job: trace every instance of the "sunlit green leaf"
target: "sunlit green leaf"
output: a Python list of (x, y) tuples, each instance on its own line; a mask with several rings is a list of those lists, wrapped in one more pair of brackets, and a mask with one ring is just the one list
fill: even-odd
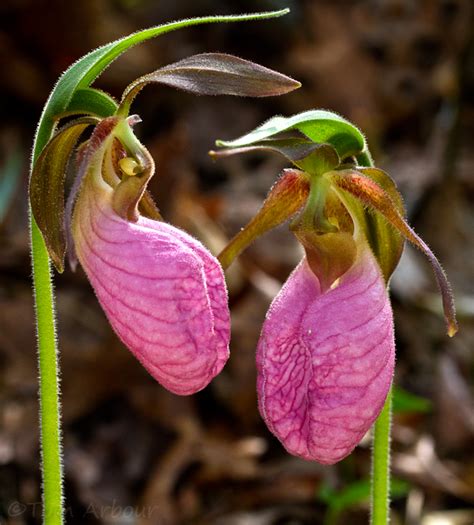
[(217, 140), (216, 145), (230, 148), (248, 146), (287, 131), (297, 130), (316, 143), (328, 143), (335, 147), (336, 151), (343, 160), (346, 156), (358, 155), (367, 150), (364, 136), (354, 125), (342, 117), (332, 112), (323, 110), (311, 110), (287, 118), (280, 116), (273, 117), (246, 135), (231, 141)]
[(243, 153), (258, 151), (270, 151), (279, 153), (289, 160), (299, 168), (311, 174), (319, 174), (334, 169), (339, 165), (340, 161), (339, 157), (334, 147), (328, 144), (319, 144), (304, 138), (298, 137), (280, 139), (266, 139), (256, 142), (249, 146), (235, 147), (228, 148), (216, 151), (210, 151), (209, 153), (212, 158), (221, 158)]

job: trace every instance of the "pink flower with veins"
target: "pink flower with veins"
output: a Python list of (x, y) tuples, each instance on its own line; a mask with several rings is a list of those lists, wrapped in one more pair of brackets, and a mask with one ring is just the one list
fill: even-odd
[(170, 391), (182, 395), (192, 394), (202, 389), (221, 371), (229, 356), (230, 323), (226, 288), (222, 269), (216, 258), (198, 241), (186, 233), (166, 223), (149, 219), (137, 213), (137, 220), (126, 220), (115, 211), (121, 181), (113, 171), (113, 163), (110, 159), (114, 138), (113, 130), (104, 140), (102, 136), (105, 124), (101, 123), (89, 143), (103, 140), (98, 149), (89, 154), (88, 165), (74, 209), (72, 224), (72, 232), (76, 253), (113, 328), (123, 342), (157, 381)]
[(294, 271), (272, 304), (264, 324), (257, 352), (259, 407), (264, 421), (289, 452), (300, 457), (330, 465), (349, 455), (376, 419), (383, 405), (391, 384), (394, 369), (395, 351), (392, 312), (384, 280), (377, 263), (366, 243), (360, 244), (356, 260), (350, 269), (341, 276), (337, 285), (322, 293), (317, 277), (310, 268), (305, 257)]
[[(291, 454), (325, 464), (333, 464), (349, 455), (380, 414), (389, 393), (394, 371), (395, 353), (393, 318), (387, 286), (402, 254), (405, 239), (417, 246), (430, 260), (442, 297), (448, 335), (453, 336), (458, 330), (452, 291), (444, 271), (433, 252), (408, 224), (403, 200), (394, 182), (387, 173), (373, 166), (367, 145), (361, 132), (347, 120), (328, 111), (314, 110), (287, 117), (277, 116), (234, 141), (218, 141), (217, 145), (225, 149), (211, 153), (213, 157), (225, 157), (246, 152), (266, 150), (280, 153), (295, 165), (285, 170), (273, 186), (259, 211), (243, 229), (235, 235), (218, 257), (225, 269), (258, 236), (292, 218), (290, 228), (305, 249), (305, 256), (274, 300), (266, 317), (257, 349), (257, 386), (260, 412), (270, 430)], [(389, 403), (380, 427), (385, 432), (391, 409)], [(281, 135), (296, 130), (304, 136)]]

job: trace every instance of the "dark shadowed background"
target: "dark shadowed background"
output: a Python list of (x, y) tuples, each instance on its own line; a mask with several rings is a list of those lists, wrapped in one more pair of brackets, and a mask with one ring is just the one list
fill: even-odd
[[(431, 271), (417, 251), (407, 249), (392, 283), (398, 354), (396, 384), (423, 399), (399, 401), (393, 429), (394, 525), (466, 525), (474, 523), (474, 406), (473, 402), (474, 216), (472, 209), (474, 190), (474, 94), (473, 3), (469, 0), (280, 0), (174, 0), (83, 0), (75, 2), (20, 0), (1, 0), (0, 17), (0, 524), (35, 524), (41, 522), (37, 402), (37, 378), (27, 223), (27, 187), (29, 152), (40, 111), (60, 72), (90, 49), (141, 28), (184, 17), (245, 12), (291, 7), (291, 15), (276, 20), (193, 28), (167, 35), (129, 51), (94, 84), (118, 97), (132, 79), (191, 54), (209, 51), (229, 52), (279, 70), (303, 82), (301, 90), (275, 99), (199, 98), (163, 87), (147, 87), (133, 108), (144, 120), (136, 130), (156, 160), (157, 172), (150, 186), (165, 218), (201, 239), (215, 254), (254, 213), (285, 163), (272, 155), (255, 155), (212, 162), (207, 155), (216, 138), (235, 138), (276, 113), (287, 115), (311, 108), (326, 108), (341, 113), (365, 130), (377, 164), (394, 176), (406, 200), (411, 222), (438, 255), (450, 277), (458, 303), (460, 334), (448, 340)], [(61, 355), (67, 519), (70, 524), (217, 524), (221, 525), (366, 524), (370, 442), (368, 436), (350, 457), (332, 468), (291, 458), (268, 432), (257, 412), (254, 355), (260, 327), (269, 303), (300, 258), (302, 253), (285, 226), (257, 241), (228, 272), (233, 334), (230, 362), (208, 388), (193, 397), (175, 397), (156, 384), (113, 334), (81, 269), (55, 277)]]

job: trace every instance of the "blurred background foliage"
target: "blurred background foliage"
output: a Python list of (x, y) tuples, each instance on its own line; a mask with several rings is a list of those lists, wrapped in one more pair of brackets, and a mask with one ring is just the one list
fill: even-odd
[[(377, 164), (390, 172), (404, 194), (411, 222), (439, 256), (454, 286), (461, 330), (453, 340), (447, 339), (434, 280), (427, 265), (413, 249), (407, 249), (391, 286), (396, 321), (398, 356), (396, 382), (399, 387), (393, 431), (393, 523), (409, 525), (465, 525), (474, 523), (474, 393), (472, 389), (474, 324), (474, 175), (474, 91), (473, 4), (471, 0), (175, 0), (79, 0), (75, 2), (20, 0), (2, 0), (0, 7), (0, 387), (0, 524), (35, 524), (41, 522), (34, 320), (31, 296), (26, 194), (30, 148), (41, 109), (60, 72), (90, 49), (138, 29), (184, 17), (245, 12), (291, 7), (291, 14), (278, 20), (187, 29), (135, 48), (112, 65), (95, 85), (118, 97), (132, 79), (191, 54), (209, 51), (229, 52), (290, 74), (304, 83), (299, 91), (274, 99), (198, 98), (166, 88), (146, 87), (133, 108), (144, 119), (137, 131), (156, 159), (157, 173), (150, 187), (166, 219), (196, 235), (216, 254), (233, 234), (251, 218), (285, 163), (269, 155), (242, 156), (213, 163), (206, 155), (216, 138), (234, 138), (275, 114), (287, 115), (311, 108), (326, 108), (343, 114), (366, 131)], [(204, 391), (190, 398), (175, 397), (156, 384), (113, 334), (81, 269), (55, 277), (62, 371), (65, 481), (69, 524), (123, 523), (257, 525), (298, 524), (366, 524), (368, 519), (370, 440), (368, 436), (350, 457), (332, 468), (290, 457), (267, 431), (257, 412), (254, 355), (259, 332), (268, 305), (302, 254), (286, 227), (281, 227), (257, 241), (228, 272), (233, 334), (231, 358), (223, 373)]]

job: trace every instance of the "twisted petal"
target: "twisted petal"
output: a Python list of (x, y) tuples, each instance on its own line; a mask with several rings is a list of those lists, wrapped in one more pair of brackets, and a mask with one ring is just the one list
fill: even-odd
[(137, 222), (130, 222), (118, 216), (112, 208), (113, 189), (101, 178), (102, 156), (97, 154), (84, 180), (74, 210), (72, 229), (77, 255), (111, 324), (120, 338), (157, 381), (174, 393), (184, 395), (191, 394), (202, 389), (220, 372), (228, 358), (228, 349), (230, 326), (226, 289), (222, 270), (218, 262), (203, 245), (184, 232), (166, 223), (152, 220), (140, 216)]
[(304, 258), (273, 302), (265, 321), (257, 351), (259, 409), (269, 428), (289, 452), (300, 457), (326, 464), (332, 464), (347, 456), (358, 443), (375, 420), (382, 408), (392, 380), (394, 365), (394, 340), (392, 312), (383, 278), (373, 255), (365, 243), (359, 246), (356, 262), (341, 278), (337, 285), (323, 294), (318, 280)]

